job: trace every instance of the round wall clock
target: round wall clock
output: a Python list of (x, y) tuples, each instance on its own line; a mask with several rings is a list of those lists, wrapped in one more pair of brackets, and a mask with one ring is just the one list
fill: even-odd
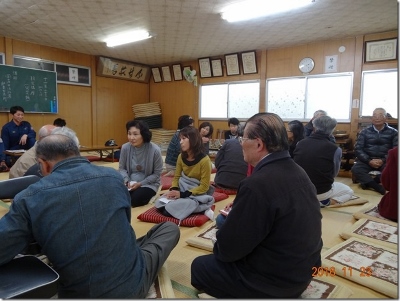
[(313, 59), (309, 57), (304, 57), (299, 63), (299, 70), (303, 73), (310, 73), (314, 68), (315, 64)]

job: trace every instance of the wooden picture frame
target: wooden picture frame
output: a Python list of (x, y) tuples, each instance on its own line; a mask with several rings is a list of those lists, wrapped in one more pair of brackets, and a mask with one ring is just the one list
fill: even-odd
[(254, 51), (248, 51), (250, 52), (245, 52), (241, 53), (242, 66), (243, 74), (250, 74), (257, 73), (256, 56), (256, 52)]
[(154, 82), (157, 83), (162, 82), (161, 74), (160, 71), (159, 67), (154, 67), (152, 68), (151, 69), (152, 73)]
[(393, 38), (391, 39), (380, 40), (374, 41), (366, 41), (364, 49), (364, 59), (365, 63), (376, 62), (380, 61), (397, 60), (397, 38)]
[(182, 69), (180, 64), (175, 64), (173, 65), (172, 66), (174, 79), (175, 81), (179, 81), (183, 80), (183, 76)]
[(170, 82), (172, 81), (170, 67), (168, 66), (165, 66), (161, 67), (164, 83), (165, 82)]
[(151, 75), (151, 70), (150, 66), (115, 59), (106, 57), (99, 56), (97, 60), (97, 64), (96, 73), (98, 76), (111, 77), (109, 78), (121, 79), (139, 82), (148, 83), (150, 79)]
[(82, 66), (72, 65), (61, 63), (55, 63), (55, 67), (57, 74), (57, 82), (67, 84), (87, 86), (91, 86), (91, 69), (87, 67)]
[(205, 78), (213, 77), (212, 76), (211, 69), (210, 58), (200, 58), (199, 60), (198, 58), (200, 73), (200, 77)]
[(225, 55), (226, 71), (228, 76), (235, 75), (240, 75), (239, 63), (238, 54), (236, 53), (232, 54), (229, 54)]
[(222, 60), (220, 59), (212, 59), (211, 61), (212, 73), (213, 77), (222, 77), (223, 75)]

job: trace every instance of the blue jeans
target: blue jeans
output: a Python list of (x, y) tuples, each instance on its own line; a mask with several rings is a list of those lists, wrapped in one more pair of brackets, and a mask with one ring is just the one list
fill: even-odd
[(220, 229), (224, 222), (225, 222), (226, 218), (227, 217), (221, 214), (219, 214), (216, 219), (216, 228), (219, 229)]

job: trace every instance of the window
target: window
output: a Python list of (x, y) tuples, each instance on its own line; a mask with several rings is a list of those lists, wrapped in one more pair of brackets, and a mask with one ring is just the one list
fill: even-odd
[(352, 93), (353, 73), (339, 73), (337, 74), (322, 75), (290, 78), (267, 79), (267, 95), (266, 99), (267, 103), (266, 110), (277, 114), (284, 120), (291, 120), (295, 119), (304, 120), (308, 120), (312, 118), (314, 112), (321, 109), (327, 111), (329, 115), (339, 121), (350, 121)]
[(362, 75), (361, 105), (360, 116), (372, 116), (372, 113), (375, 108), (380, 107), (384, 108), (393, 118), (398, 118), (398, 80), (397, 69), (386, 69), (388, 70), (368, 71), (364, 71)]
[(233, 117), (241, 119), (247, 119), (259, 112), (259, 93), (260, 87), (259, 82), (245, 82), (243, 83), (230, 83), (207, 85), (202, 85), (200, 88), (200, 118), (218, 118), (225, 119)]
[(43, 70), (50, 71), (55, 71), (55, 66), (54, 62), (44, 60), (37, 58), (27, 57), (17, 56), (13, 56), (14, 64), (14, 66), (18, 66), (27, 68)]

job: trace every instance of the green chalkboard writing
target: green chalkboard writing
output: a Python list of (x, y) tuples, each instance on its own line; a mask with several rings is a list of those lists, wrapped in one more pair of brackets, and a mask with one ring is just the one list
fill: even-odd
[(26, 112), (33, 113), (58, 113), (57, 80), (56, 72), (19, 67), (4, 65), (0, 65), (0, 112), (9, 112), (10, 107), (17, 105), (22, 106)]

